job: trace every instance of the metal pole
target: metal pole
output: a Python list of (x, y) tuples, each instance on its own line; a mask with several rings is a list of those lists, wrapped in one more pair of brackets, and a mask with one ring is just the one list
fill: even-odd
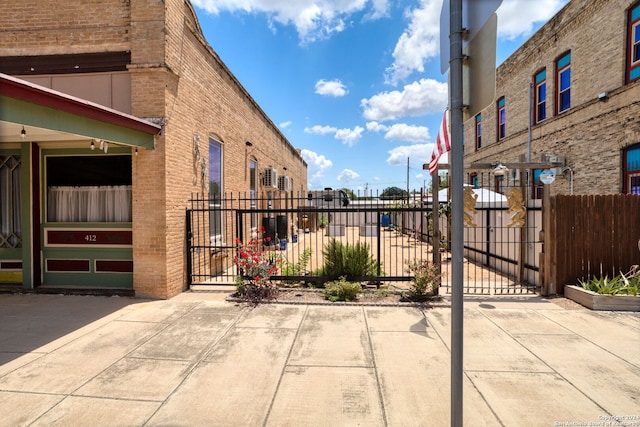
[(449, 187), (451, 192), (452, 207), (451, 211), (452, 217), (451, 221), (452, 239), (451, 245), (452, 257), (452, 293), (451, 354), (451, 427), (462, 427), (463, 423), (463, 179), (464, 175), (463, 150), (463, 125), (462, 56), (462, 0), (450, 0), (450, 44), (451, 120), (451, 170)]

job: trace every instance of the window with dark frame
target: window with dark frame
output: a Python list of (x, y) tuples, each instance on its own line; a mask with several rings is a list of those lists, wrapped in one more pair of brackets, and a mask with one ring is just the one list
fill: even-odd
[(626, 77), (627, 83), (630, 83), (639, 79), (640, 79), (640, 0), (634, 6), (630, 8), (628, 17), (627, 40), (627, 64)]
[(478, 174), (474, 172), (469, 175), (469, 184), (474, 188), (478, 188)]
[(556, 111), (558, 114), (568, 110), (571, 106), (571, 61), (571, 53), (569, 52), (559, 58), (556, 64), (556, 84), (557, 88)]
[(623, 174), (624, 178), (623, 183), (623, 193), (628, 194), (636, 194), (640, 195), (640, 144), (636, 144), (623, 150)]
[(475, 120), (476, 124), (475, 128), (475, 132), (476, 150), (480, 149), (482, 146), (482, 116), (480, 112), (478, 115), (477, 113)]
[(540, 123), (546, 119), (546, 69), (539, 71), (535, 76), (535, 89), (534, 94), (535, 112), (534, 123)]
[(498, 99), (497, 104), (497, 140), (500, 141), (506, 137), (506, 118), (505, 97), (503, 96)]

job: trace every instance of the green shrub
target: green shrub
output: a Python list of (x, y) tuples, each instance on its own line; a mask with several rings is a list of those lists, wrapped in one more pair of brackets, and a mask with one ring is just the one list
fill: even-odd
[(323, 254), (325, 262), (324, 269), (324, 274), (335, 278), (343, 276), (348, 279), (370, 275), (377, 275), (378, 262), (370, 256), (368, 243), (357, 242), (355, 245), (344, 244), (333, 238), (323, 247)]
[(409, 298), (417, 300), (421, 300), (431, 296), (437, 295), (441, 280), (441, 276), (437, 265), (428, 261), (414, 261), (409, 261), (408, 265), (407, 272), (413, 275), (412, 283), (409, 292)]
[[(311, 257), (312, 251), (310, 248), (305, 248), (296, 263), (290, 263), (283, 259), (281, 267), (281, 276), (301, 276), (306, 274), (306, 269)], [(298, 282), (294, 280), (288, 280), (287, 284), (293, 284)]]
[(361, 287), (360, 283), (352, 282), (348, 282), (344, 276), (339, 279), (341, 280), (329, 282), (325, 284), (324, 294), (327, 299), (332, 302), (339, 301), (354, 301), (361, 290)]

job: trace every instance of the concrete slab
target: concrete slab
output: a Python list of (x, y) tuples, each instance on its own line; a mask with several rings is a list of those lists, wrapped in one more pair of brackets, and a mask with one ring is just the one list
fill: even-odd
[[(465, 308), (464, 313), (463, 339), (464, 369), (476, 371), (511, 371), (534, 372), (550, 372), (551, 369), (490, 320), (478, 310)], [(447, 348), (451, 349), (451, 310), (445, 309), (432, 309), (427, 315), (427, 319), (444, 342)]]
[(296, 341), (289, 360), (289, 365), (320, 366), (349, 366), (372, 367), (372, 357), (364, 315), (363, 307), (342, 307), (338, 308), (330, 306), (310, 306), (300, 328), (299, 335)]
[(385, 426), (384, 414), (379, 395), (375, 373), (372, 368), (316, 367), (286, 367), (269, 416), (265, 425), (281, 427), (314, 426)]
[(186, 361), (128, 358), (124, 358), (115, 363), (72, 394), (79, 396), (83, 396), (156, 401), (163, 402), (184, 379), (193, 365)]
[[(522, 335), (517, 337), (520, 343), (541, 359), (556, 372), (572, 384), (582, 393), (598, 404), (605, 412), (613, 415), (630, 414), (636, 414), (640, 409), (640, 396), (637, 391), (640, 383), (640, 368), (637, 357), (631, 363), (621, 359), (604, 348), (598, 346), (582, 337), (575, 335)], [(595, 415), (603, 415), (602, 411)]]
[(119, 426), (126, 427), (143, 425), (160, 405), (156, 402), (137, 401), (81, 397), (68, 397), (50, 410), (30, 426), (37, 427), (54, 427), (59, 426), (63, 427), (92, 425), (93, 426)]
[(489, 403), (503, 426), (547, 426), (570, 425), (589, 425), (588, 422), (599, 422), (598, 416), (606, 414), (596, 404), (556, 373), (494, 372), (468, 372), (469, 376), (474, 385)]
[(155, 358), (192, 361), (198, 359), (209, 346), (223, 335), (237, 318), (237, 314), (224, 314), (194, 309), (178, 319), (148, 341), (131, 353), (131, 357), (150, 358)]
[(397, 307), (392, 309), (377, 307), (365, 307), (365, 312), (368, 326), (370, 331), (388, 331), (411, 332), (422, 333), (427, 332), (427, 323), (424, 311), (416, 307)]
[[(484, 309), (481, 313), (497, 325), (501, 329), (511, 335), (516, 334), (535, 334), (539, 333), (548, 334), (567, 334), (572, 332), (558, 323), (551, 320), (539, 311), (527, 310), (504, 309), (488, 310)], [(558, 313), (552, 309), (551, 313)]]
[(88, 334), (87, 334), (51, 353), (44, 355), (36, 360), (15, 370), (0, 378), (0, 389), (5, 390), (51, 393), (70, 393), (157, 333), (157, 325), (147, 323), (131, 322), (119, 322), (113, 321)]
[(59, 402), (66, 396), (62, 395), (25, 393), (13, 393), (0, 391), (0, 408), (3, 408), (0, 418), (0, 427), (10, 427), (30, 425), (33, 421)]
[(178, 319), (183, 316), (199, 304), (196, 302), (176, 302), (172, 301), (155, 301), (143, 302), (131, 305), (126, 313), (121, 316), (120, 320), (130, 321), (149, 322), (166, 323), (170, 323)]
[(583, 337), (588, 340), (627, 361), (640, 365), (640, 322), (636, 321), (640, 318), (640, 313), (593, 312), (585, 310), (576, 312), (565, 311), (551, 312), (543, 312), (544, 316), (552, 321), (562, 325), (568, 330)]
[(290, 329), (273, 329), (243, 328), (236, 330), (225, 336), (170, 397), (150, 421), (149, 425), (173, 425), (200, 426), (216, 424), (222, 426), (258, 426), (263, 424), (277, 387), (296, 332)]
[(257, 328), (261, 327), (272, 328), (279, 328), (298, 329), (307, 310), (307, 306), (299, 305), (287, 305), (265, 304), (251, 308), (249, 313), (241, 320), (237, 324), (238, 327), (250, 327)]
[(563, 308), (542, 297), (535, 295), (529, 295), (515, 296), (503, 295), (501, 296), (485, 297), (465, 296), (464, 301), (464, 309), (482, 308), (489, 309), (519, 309), (523, 310), (527, 309), (538, 310), (561, 310)]
[[(421, 427), (426, 425), (439, 426), (450, 425), (450, 396), (451, 392), (450, 379), (450, 352), (434, 331), (429, 333), (389, 332), (375, 332), (371, 334), (383, 402), (389, 426), (396, 426), (400, 427), (411, 426)], [(473, 411), (463, 411), (465, 425), (482, 426), (495, 426), (500, 425), (481, 395), (473, 387), (465, 377), (463, 408), (473, 408)]]

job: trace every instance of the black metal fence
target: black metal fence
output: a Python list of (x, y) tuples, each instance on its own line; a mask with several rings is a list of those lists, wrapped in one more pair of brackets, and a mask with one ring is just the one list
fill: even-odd
[(351, 279), (376, 283), (408, 281), (413, 277), (406, 271), (409, 260), (431, 260), (431, 247), (428, 243), (428, 223), (426, 211), (420, 200), (410, 204), (405, 201), (369, 199), (352, 200), (319, 192), (319, 195), (309, 194), (304, 197), (289, 195), (276, 198), (269, 194), (253, 198), (249, 195), (228, 195), (218, 200), (202, 197), (193, 197), (187, 213), (187, 245), (189, 253), (188, 262), (190, 285), (209, 285), (233, 283), (238, 273), (233, 262), (238, 243), (258, 239), (266, 242), (265, 248), (291, 268), (282, 268), (273, 278), (287, 281), (302, 280), (309, 282), (325, 281), (334, 278), (326, 275), (324, 251), (333, 239), (344, 245), (365, 245), (376, 268)]
[[(217, 199), (197, 195), (192, 198), (187, 214), (188, 285), (233, 284), (239, 274), (234, 262), (239, 242), (268, 239), (264, 250), (272, 251), (272, 257), (282, 260), (281, 268), (274, 279), (289, 281), (321, 282), (334, 278), (327, 275), (325, 253), (328, 246), (334, 240), (344, 245), (364, 245), (376, 266), (365, 274), (350, 279), (405, 287), (414, 278), (408, 270), (408, 263), (427, 261), (441, 264), (442, 275), (441, 294), (451, 292), (451, 258), (449, 250), (448, 204), (445, 190), (435, 217), (429, 197), (422, 195), (402, 200), (387, 200), (376, 197), (357, 197), (353, 201), (340, 192), (312, 192), (302, 195), (274, 192), (262, 194), (229, 194)], [(463, 287), (466, 294), (511, 294), (534, 293), (539, 289), (538, 259), (542, 244), (538, 239), (542, 221), (540, 200), (528, 200), (526, 187), (520, 206), (515, 202), (518, 198), (512, 188), (523, 190), (523, 186), (506, 180), (494, 189), (480, 186), (483, 176), (479, 179), (465, 191), (466, 197), (475, 197), (472, 210), (467, 205), (464, 238), (465, 251)], [(440, 237), (434, 239), (432, 218), (436, 218)]]

